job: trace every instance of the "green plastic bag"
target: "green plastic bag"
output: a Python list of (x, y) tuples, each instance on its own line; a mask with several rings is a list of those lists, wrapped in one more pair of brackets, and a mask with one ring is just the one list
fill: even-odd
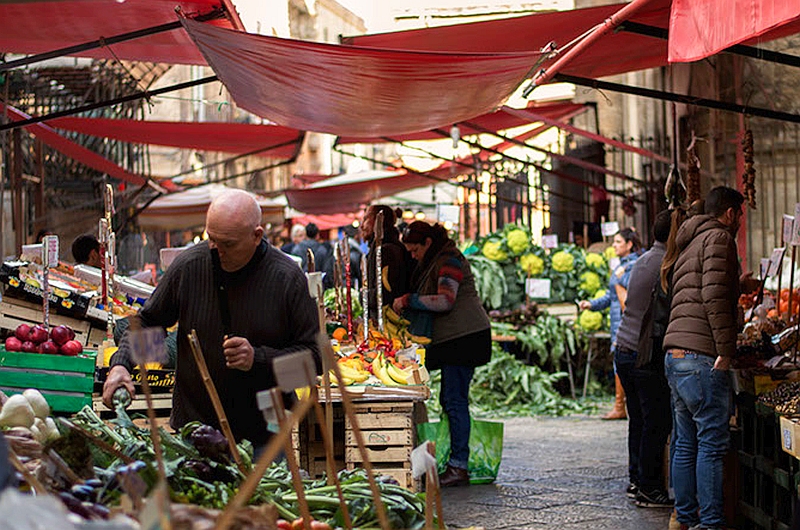
[[(496, 479), (502, 458), (503, 436), (504, 423), (470, 419), (471, 424), (469, 442), (469, 454), (468, 468), (471, 484), (487, 484), (492, 482)], [(445, 414), (440, 422), (425, 423), (417, 425), (418, 442), (433, 441), (436, 445), (436, 456), (439, 473), (444, 472), (450, 456), (450, 444), (449, 423)]]

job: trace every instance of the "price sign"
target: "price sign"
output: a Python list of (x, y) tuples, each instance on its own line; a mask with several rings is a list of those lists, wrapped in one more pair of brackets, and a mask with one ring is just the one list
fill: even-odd
[(535, 279), (531, 278), (526, 280), (526, 293), (530, 298), (539, 299), (549, 299), (551, 295), (551, 279)]
[(601, 232), (603, 237), (609, 237), (613, 236), (619, 232), (619, 226), (618, 222), (615, 221), (611, 222), (606, 222), (601, 224)]
[(130, 343), (132, 351), (132, 358), (138, 364), (144, 364), (152, 362), (158, 362), (163, 364), (168, 358), (166, 345), (165, 341), (166, 335), (163, 328), (159, 327), (150, 327), (128, 332), (128, 339)]
[(558, 237), (557, 233), (552, 235), (542, 235), (542, 247), (546, 249), (552, 249), (558, 247)]
[(767, 274), (770, 266), (771, 260), (768, 258), (761, 258), (760, 263), (760, 278), (763, 279), (767, 277)]
[(782, 218), (782, 242), (786, 245), (791, 243), (792, 239), (793, 231), (794, 217), (784, 214)]
[(769, 277), (773, 277), (779, 273), (785, 252), (785, 247), (774, 249), (772, 254), (770, 258), (770, 263), (769, 268), (767, 273)]
[(59, 248), (59, 240), (57, 235), (47, 235), (43, 237), (42, 244), (42, 261), (43, 267), (50, 268), (58, 266)]
[(795, 246), (800, 245), (800, 203), (797, 203), (795, 207), (795, 212), (793, 224), (791, 244)]

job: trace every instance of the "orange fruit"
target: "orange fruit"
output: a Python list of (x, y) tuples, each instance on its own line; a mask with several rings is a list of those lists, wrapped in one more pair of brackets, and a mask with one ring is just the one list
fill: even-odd
[(334, 330), (334, 331), (332, 335), (332, 338), (338, 341), (343, 341), (347, 339), (347, 330), (343, 327), (339, 327)]

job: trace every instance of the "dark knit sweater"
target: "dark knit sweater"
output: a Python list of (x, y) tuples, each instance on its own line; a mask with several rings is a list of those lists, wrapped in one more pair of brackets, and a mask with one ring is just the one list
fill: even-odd
[[(183, 252), (169, 268), (151, 297), (140, 312), (142, 325), (168, 327), (179, 322), (178, 348), (172, 411), (170, 425), (176, 429), (195, 419), (219, 428), (214, 410), (194, 360), (187, 336), (192, 329), (196, 330), (211, 377), (216, 387), (235, 437), (262, 444), (267, 438), (266, 425), (256, 403), (255, 393), (275, 386), (271, 360), (281, 355), (307, 348), (314, 352), (319, 367), (319, 354), (315, 342), (319, 329), (317, 308), (309, 294), (304, 274), (294, 262), (264, 240), (249, 263), (237, 272), (222, 274), (228, 294), (231, 317), (231, 334), (247, 338), (255, 350), (253, 367), (247, 372), (226, 367), (223, 352), (223, 331), (210, 251), (206, 243), (199, 244)], [(123, 339), (118, 352), (113, 356), (111, 365), (123, 365), (130, 371), (134, 364), (127, 339)]]

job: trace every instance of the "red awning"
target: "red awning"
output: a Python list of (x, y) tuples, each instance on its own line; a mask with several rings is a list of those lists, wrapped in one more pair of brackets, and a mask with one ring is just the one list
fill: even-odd
[[(113, 178), (141, 186), (146, 183), (146, 179), (142, 176), (130, 172), (111, 161), (92, 151), (64, 137), (47, 125), (40, 122), (23, 126), (27, 131), (54, 149), (89, 167), (106, 174)], [(7, 108), (7, 114), (11, 121), (22, 121), (32, 117), (11, 106), (6, 106), (0, 101), (0, 114)]]
[[(53, 1), (27, 0), (12, 1), (2, 0), (0, 4), (0, 52), (23, 54), (37, 54), (172, 22), (177, 20), (175, 8), (179, 6), (187, 17), (210, 13), (222, 5), (226, 8), (226, 18), (209, 22), (222, 27), (244, 29), (232, 6), (231, 0), (130, 0), (126, 1), (66, 0)], [(76, 53), (75, 56), (108, 59), (118, 58), (125, 60), (177, 64), (205, 64), (204, 59), (182, 28), (111, 45), (112, 54), (108, 49), (101, 48)]]
[(349, 225), (360, 218), (360, 212), (356, 213), (339, 214), (325, 215), (304, 215), (292, 218), (292, 224), (297, 224), (306, 225), (313, 222), (320, 230), (327, 230), (341, 227)]
[[(551, 41), (564, 48), (628, 4), (616, 4), (605, 6), (537, 14), (519, 17), (371, 35), (348, 37), (342, 40), (346, 44), (402, 50), (420, 50), (448, 52), (512, 52), (539, 51)], [(597, 78), (642, 69), (667, 65), (667, 41), (624, 32), (607, 34), (600, 43), (586, 50), (569, 64), (562, 72), (585, 77)], [(632, 19), (639, 23), (664, 28), (668, 28), (670, 0), (653, 0)]]
[(669, 62), (687, 62), (696, 61), (715, 54), (735, 44), (754, 44), (794, 34), (800, 32), (800, 2), (795, 0), (673, 0), (669, 29)]
[(331, 178), (301, 189), (285, 189), (285, 195), (289, 206), (303, 213), (316, 215), (355, 212), (359, 211), (375, 200), (401, 192), (435, 183), (435, 179), (404, 172), (380, 172), (376, 174), (365, 174), (364, 178), (345, 184), (339, 184), (336, 177)]
[(168, 146), (206, 151), (216, 151), (239, 154), (249, 153), (259, 150), (257, 156), (288, 159), (293, 158), (304, 136), (303, 131), (275, 125), (262, 125), (231, 123), (148, 121), (97, 118), (88, 118), (69, 117), (53, 119), (46, 122), (52, 127), (94, 136), (110, 138), (121, 141), (131, 143)]
[[(489, 130), (496, 132), (528, 124), (535, 120), (519, 117), (506, 111), (505, 107), (494, 112), (471, 118), (467, 121), (478, 126), (482, 129)], [(386, 137), (378, 138), (362, 138), (346, 136), (338, 139), (340, 145), (359, 143), (406, 142), (404, 141), (442, 139), (442, 135), (433, 131), (424, 131), (403, 135), (393, 135), (390, 139)], [(564, 101), (553, 103), (533, 103), (526, 108), (553, 119), (561, 119), (565, 116), (584, 109), (584, 105)], [(459, 124), (460, 136), (479, 135), (481, 131), (475, 129), (466, 124)]]
[(184, 25), (220, 79), (228, 89), (239, 106), (255, 114), (285, 126), (343, 136), (371, 137), (404, 134), (442, 127), (489, 112), (501, 105), (526, 77), (538, 56), (539, 52), (499, 53), (441, 53), (370, 49), (283, 39), (227, 30), (185, 19)]

